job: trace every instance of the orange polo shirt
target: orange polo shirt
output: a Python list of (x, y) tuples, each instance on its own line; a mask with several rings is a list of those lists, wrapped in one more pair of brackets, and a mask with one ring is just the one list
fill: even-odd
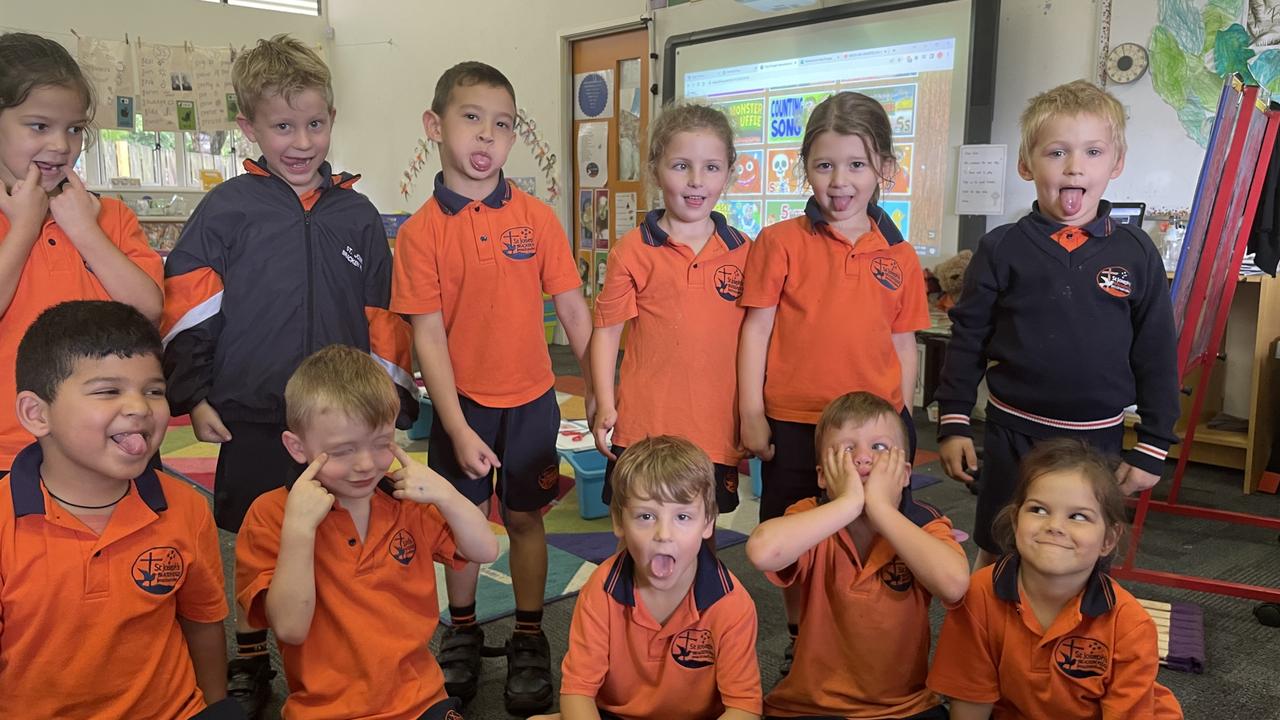
[(43, 451), (33, 443), (16, 456), (10, 474), (0, 481), (0, 689), (0, 718), (190, 718), (206, 707), (178, 619), (202, 623), (222, 622), (227, 614), (218, 536), (207, 500), (186, 483), (150, 469), (135, 479), (130, 492), (117, 504), (100, 536), (45, 493), (40, 478)]
[[(765, 699), (765, 714), (778, 717), (835, 716), (846, 718), (910, 717), (942, 703), (926, 686), (930, 638), (929, 608), (932, 596), (916, 579), (888, 540), (875, 535), (865, 559), (860, 558), (847, 529), (842, 529), (804, 553), (792, 566), (775, 573), (765, 573), (769, 580), (780, 587), (795, 586), (801, 591), (803, 614), (792, 669)], [(907, 489), (899, 509), (928, 534), (945, 542), (962, 558), (965, 553), (952, 535), (952, 523), (933, 507), (913, 500)], [(819, 499), (809, 498), (793, 504), (785, 514), (801, 513), (818, 507)]]
[(545, 336), (543, 294), (555, 295), (581, 287), (568, 239), (550, 207), (505, 181), (501, 174), (495, 191), (482, 200), (471, 200), (446, 188), (438, 173), (433, 197), (399, 228), (394, 256), (390, 311), (409, 316), (442, 312), (457, 391), (484, 406), (503, 408), (516, 407), (536, 399), (552, 387), (554, 380)]
[(867, 391), (889, 400), (895, 407), (903, 407), (901, 367), (890, 336), (930, 327), (927, 293), (917, 255), (883, 211), (869, 205), (872, 229), (852, 242), (833, 230), (823, 218), (816, 202), (811, 197), (803, 216), (766, 227), (759, 236), (747, 263), (745, 286), (740, 305), (749, 308), (777, 307), (767, 358), (764, 396), (766, 415), (777, 420), (815, 424), (829, 400), (850, 391)]
[[(46, 219), (23, 268), (10, 304), (0, 317), (0, 470), (8, 469), (17, 453), (35, 439), (20, 426), (16, 416), (16, 390), (14, 382), (17, 347), (25, 331), (42, 311), (59, 303), (72, 300), (108, 300), (112, 299), (61, 227), (49, 215)], [(134, 213), (118, 200), (102, 196), (98, 224), (105, 234), (120, 250), (151, 277), (159, 289), (163, 283), (163, 262), (149, 244)], [(4, 241), (11, 227), (8, 218), (0, 212), (0, 243)]]
[(618, 394), (618, 419), (612, 442), (624, 448), (646, 437), (667, 434), (683, 436), (702, 448), (717, 463), (736, 466), (741, 458), (736, 448), (737, 434), (736, 357), (738, 336), (745, 310), (737, 305), (743, 289), (743, 273), (750, 247), (749, 238), (727, 224), (722, 214), (712, 213), (715, 231), (696, 257), (688, 246), (672, 242), (658, 223), (664, 211), (650, 211), (640, 226), (627, 234), (610, 252), (604, 286), (594, 304), (594, 326), (607, 327), (631, 321)]
[[(308, 636), (300, 646), (278, 642), (290, 693), (282, 712), (287, 720), (352, 719), (416, 720), (426, 708), (446, 698), (442, 671), (427, 646), (440, 618), (433, 560), (460, 569), (465, 563), (458, 554), (451, 531), (436, 507), (394, 499), (385, 480), (373, 494), (365, 540), (361, 542), (349, 513), (336, 504), (316, 530), (314, 558), (316, 605)], [(267, 627), (266, 595), (275, 572), (288, 488), (279, 488), (259, 497), (250, 508), (236, 542), (236, 601), (254, 627)]]
[(928, 683), (931, 689), (953, 698), (976, 703), (994, 703), (993, 720), (1036, 719), (1050, 717), (1060, 720), (1182, 719), (1180, 705), (1167, 688), (1156, 682), (1158, 663), (1157, 632), (1154, 622), (1134, 597), (1106, 574), (1095, 571), (1080, 594), (1065, 606), (1048, 629), (1042, 628), (1018, 586), (1019, 557), (1014, 553), (975, 573), (961, 607), (950, 610), (943, 625)]
[(684, 601), (664, 624), (652, 618), (636, 590), (634, 561), (625, 550), (598, 566), (581, 591), (574, 609), (568, 649), (562, 665), (561, 693), (594, 698), (598, 707), (625, 720), (659, 718), (707, 720), (719, 717), (726, 707), (761, 714), (761, 690), (756, 651), (757, 623), (754, 602), (738, 580), (705, 545), (699, 554), (695, 579)]

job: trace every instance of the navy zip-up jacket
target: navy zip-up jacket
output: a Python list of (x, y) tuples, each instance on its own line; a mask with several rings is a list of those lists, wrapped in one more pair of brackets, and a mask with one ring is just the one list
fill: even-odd
[(417, 414), (417, 391), (409, 369), (410, 331), (406, 321), (390, 312), (391, 255), (380, 215), (366, 197), (351, 188), (359, 176), (349, 174), (331, 175), (327, 161), (318, 170), (323, 179), (316, 202), (307, 210), (291, 186), (268, 170), (264, 159), (244, 161), (247, 173), (216, 186), (194, 210), (165, 266), (165, 311), (161, 326), (165, 346), (164, 367), (172, 413), (186, 414), (206, 399), (225, 421), (285, 424), (284, 386), (303, 358), (330, 344), (346, 344), (371, 353), (389, 373), (401, 392), (402, 410), (396, 424), (406, 428)]
[(1140, 228), (1116, 223), (1109, 218), (1110, 204), (1102, 201), (1097, 219), (1082, 227), (1091, 237), (1070, 254), (1051, 237), (1064, 226), (1041, 215), (1037, 208), (1017, 222), (994, 229), (982, 238), (967, 270), (961, 298), (949, 314), (953, 323), (939, 388), (939, 437), (970, 434), (969, 418), (979, 383), (985, 373), (991, 396), (987, 419), (1036, 438), (1085, 433), (1122, 424), (1125, 407), (1136, 402), (1141, 421), (1136, 427), (1137, 445), (1123, 457), (1128, 464), (1159, 475), (1170, 445), (1179, 441), (1173, 430), (1179, 414), (1176, 338), (1166, 275), (1161, 258), (1149, 237)]

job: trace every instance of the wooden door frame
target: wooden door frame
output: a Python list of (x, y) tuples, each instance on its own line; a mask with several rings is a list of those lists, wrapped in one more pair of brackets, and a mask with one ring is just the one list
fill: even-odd
[[(558, 35), (560, 50), (560, 91), (561, 123), (558, 131), (561, 163), (559, 183), (562, 190), (556, 210), (569, 220), (569, 233), (573, 231), (572, 212), (567, 209), (574, 206), (564, 204), (574, 198), (573, 171), (576, 138), (574, 134), (572, 46), (573, 42), (643, 29), (648, 34), (650, 53), (653, 48), (653, 29), (647, 17), (617, 21), (607, 21), (588, 26), (560, 31)], [(649, 112), (649, 117), (653, 119), (654, 99), (648, 88), (642, 88)], [(650, 79), (654, 70), (652, 57), (646, 56), (641, 60), (650, 64)], [(577, 249), (576, 238), (570, 237), (571, 242), (576, 256)]]

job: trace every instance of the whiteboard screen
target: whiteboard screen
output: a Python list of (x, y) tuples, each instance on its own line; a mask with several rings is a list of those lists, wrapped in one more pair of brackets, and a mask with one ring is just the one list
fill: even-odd
[(969, 0), (954, 1), (748, 34), (680, 46), (675, 51), (676, 96), (706, 100), (726, 111), (735, 129), (738, 155), (737, 178), (717, 207), (736, 226), (755, 236), (763, 226), (801, 214), (809, 193), (799, 155), (805, 120), (819, 102), (837, 91), (859, 91), (876, 99), (885, 107), (894, 130), (894, 148), (901, 166), (880, 202), (922, 257), (954, 253), (958, 219), (954, 212), (954, 156), (963, 139), (969, 75), (971, 8)]

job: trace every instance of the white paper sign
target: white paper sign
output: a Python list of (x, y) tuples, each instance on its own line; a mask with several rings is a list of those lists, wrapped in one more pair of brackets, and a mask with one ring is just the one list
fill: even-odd
[(578, 132), (577, 157), (579, 186), (586, 188), (604, 187), (608, 178), (608, 163), (606, 142), (608, 137), (608, 124), (604, 122), (589, 122), (580, 124)]
[(1004, 211), (1005, 175), (1007, 144), (962, 145), (959, 150), (959, 156), (956, 193), (956, 213), (963, 215), (1001, 215)]
[(623, 237), (630, 231), (636, 227), (637, 219), (636, 202), (637, 194), (633, 192), (625, 193), (615, 193), (615, 209), (614, 213), (616, 230), (619, 239)]

